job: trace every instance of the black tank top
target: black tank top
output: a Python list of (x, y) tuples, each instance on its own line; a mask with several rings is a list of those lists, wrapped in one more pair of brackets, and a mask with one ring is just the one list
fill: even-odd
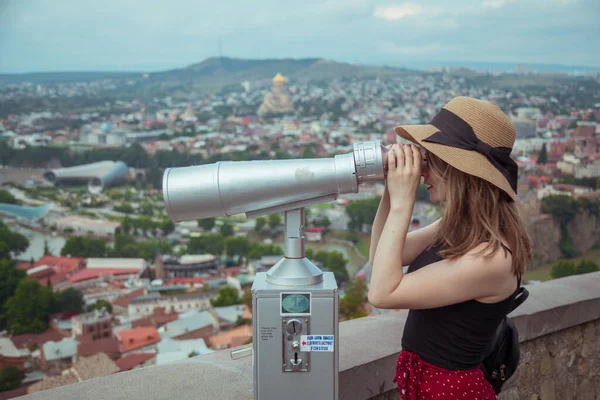
[[(404, 329), (402, 340), (402, 346), (405, 350), (419, 354), (423, 360), (443, 368), (453, 370), (461, 370), (475, 368), (483, 361), (485, 351), (502, 319), (507, 315), (513, 304), (519, 287), (508, 298), (496, 303), (483, 303), (476, 300), (471, 300), (447, 306), (432, 309), (410, 310)], [(441, 247), (432, 247), (421, 253), (409, 266), (408, 273), (415, 271), (427, 265), (442, 260), (438, 253)]]

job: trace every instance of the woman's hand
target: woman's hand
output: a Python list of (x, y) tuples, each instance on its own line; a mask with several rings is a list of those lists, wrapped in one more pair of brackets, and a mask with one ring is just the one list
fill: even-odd
[(386, 179), (387, 185), (390, 195), (390, 204), (391, 210), (406, 208), (412, 210), (416, 197), (421, 177), (421, 153), (415, 145), (409, 145), (395, 144), (391, 148), (387, 155), (387, 175)]

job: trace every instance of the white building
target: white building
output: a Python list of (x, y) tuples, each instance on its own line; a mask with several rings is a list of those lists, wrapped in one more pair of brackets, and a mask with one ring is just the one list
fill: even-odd
[(80, 216), (73, 216), (60, 217), (48, 222), (52, 225), (55, 225), (58, 230), (72, 230), (73, 233), (78, 234), (91, 234), (101, 236), (115, 235), (116, 230), (120, 225), (119, 223), (110, 221), (96, 220)]

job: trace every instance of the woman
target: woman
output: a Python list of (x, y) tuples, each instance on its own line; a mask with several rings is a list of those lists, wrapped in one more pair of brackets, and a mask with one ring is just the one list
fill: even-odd
[[(446, 104), (428, 125), (402, 126), (395, 128), (397, 135), (414, 143), (410, 145), (392, 145), (387, 155), (386, 190), (373, 223), (370, 257), (373, 266), (368, 298), (375, 307), (394, 309), (410, 309), (404, 330), (395, 379), (403, 399), (411, 400), (442, 399), (495, 399), (494, 390), (486, 380), (480, 367), (485, 350), (502, 318), (509, 312), (520, 284), (520, 278), (531, 256), (530, 241), (516, 206), (517, 164), (509, 157), (515, 138), (515, 128), (503, 112), (493, 103), (465, 97), (456, 97)], [(421, 176), (426, 184), (432, 201), (443, 205), (443, 217), (427, 227), (407, 233)], [(409, 265), (408, 274), (403, 274), (403, 265)]]

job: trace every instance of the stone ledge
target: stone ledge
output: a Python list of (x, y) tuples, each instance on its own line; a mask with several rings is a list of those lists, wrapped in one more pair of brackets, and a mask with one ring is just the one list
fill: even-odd
[[(26, 398), (35, 399), (62, 400), (94, 398), (100, 395), (112, 399), (212, 399), (253, 399), (251, 356), (235, 360), (230, 358), (230, 350), (225, 350), (158, 367), (149, 367), (116, 374), (30, 395)], [(384, 315), (351, 320), (340, 324), (340, 357), (339, 400), (365, 399), (389, 392), (394, 388), (393, 379), (397, 357), (401, 348), (401, 337), (407, 314), (405, 310)], [(511, 315), (519, 329), (521, 341), (526, 341), (600, 318), (600, 272), (570, 277), (529, 286), (530, 298)]]

